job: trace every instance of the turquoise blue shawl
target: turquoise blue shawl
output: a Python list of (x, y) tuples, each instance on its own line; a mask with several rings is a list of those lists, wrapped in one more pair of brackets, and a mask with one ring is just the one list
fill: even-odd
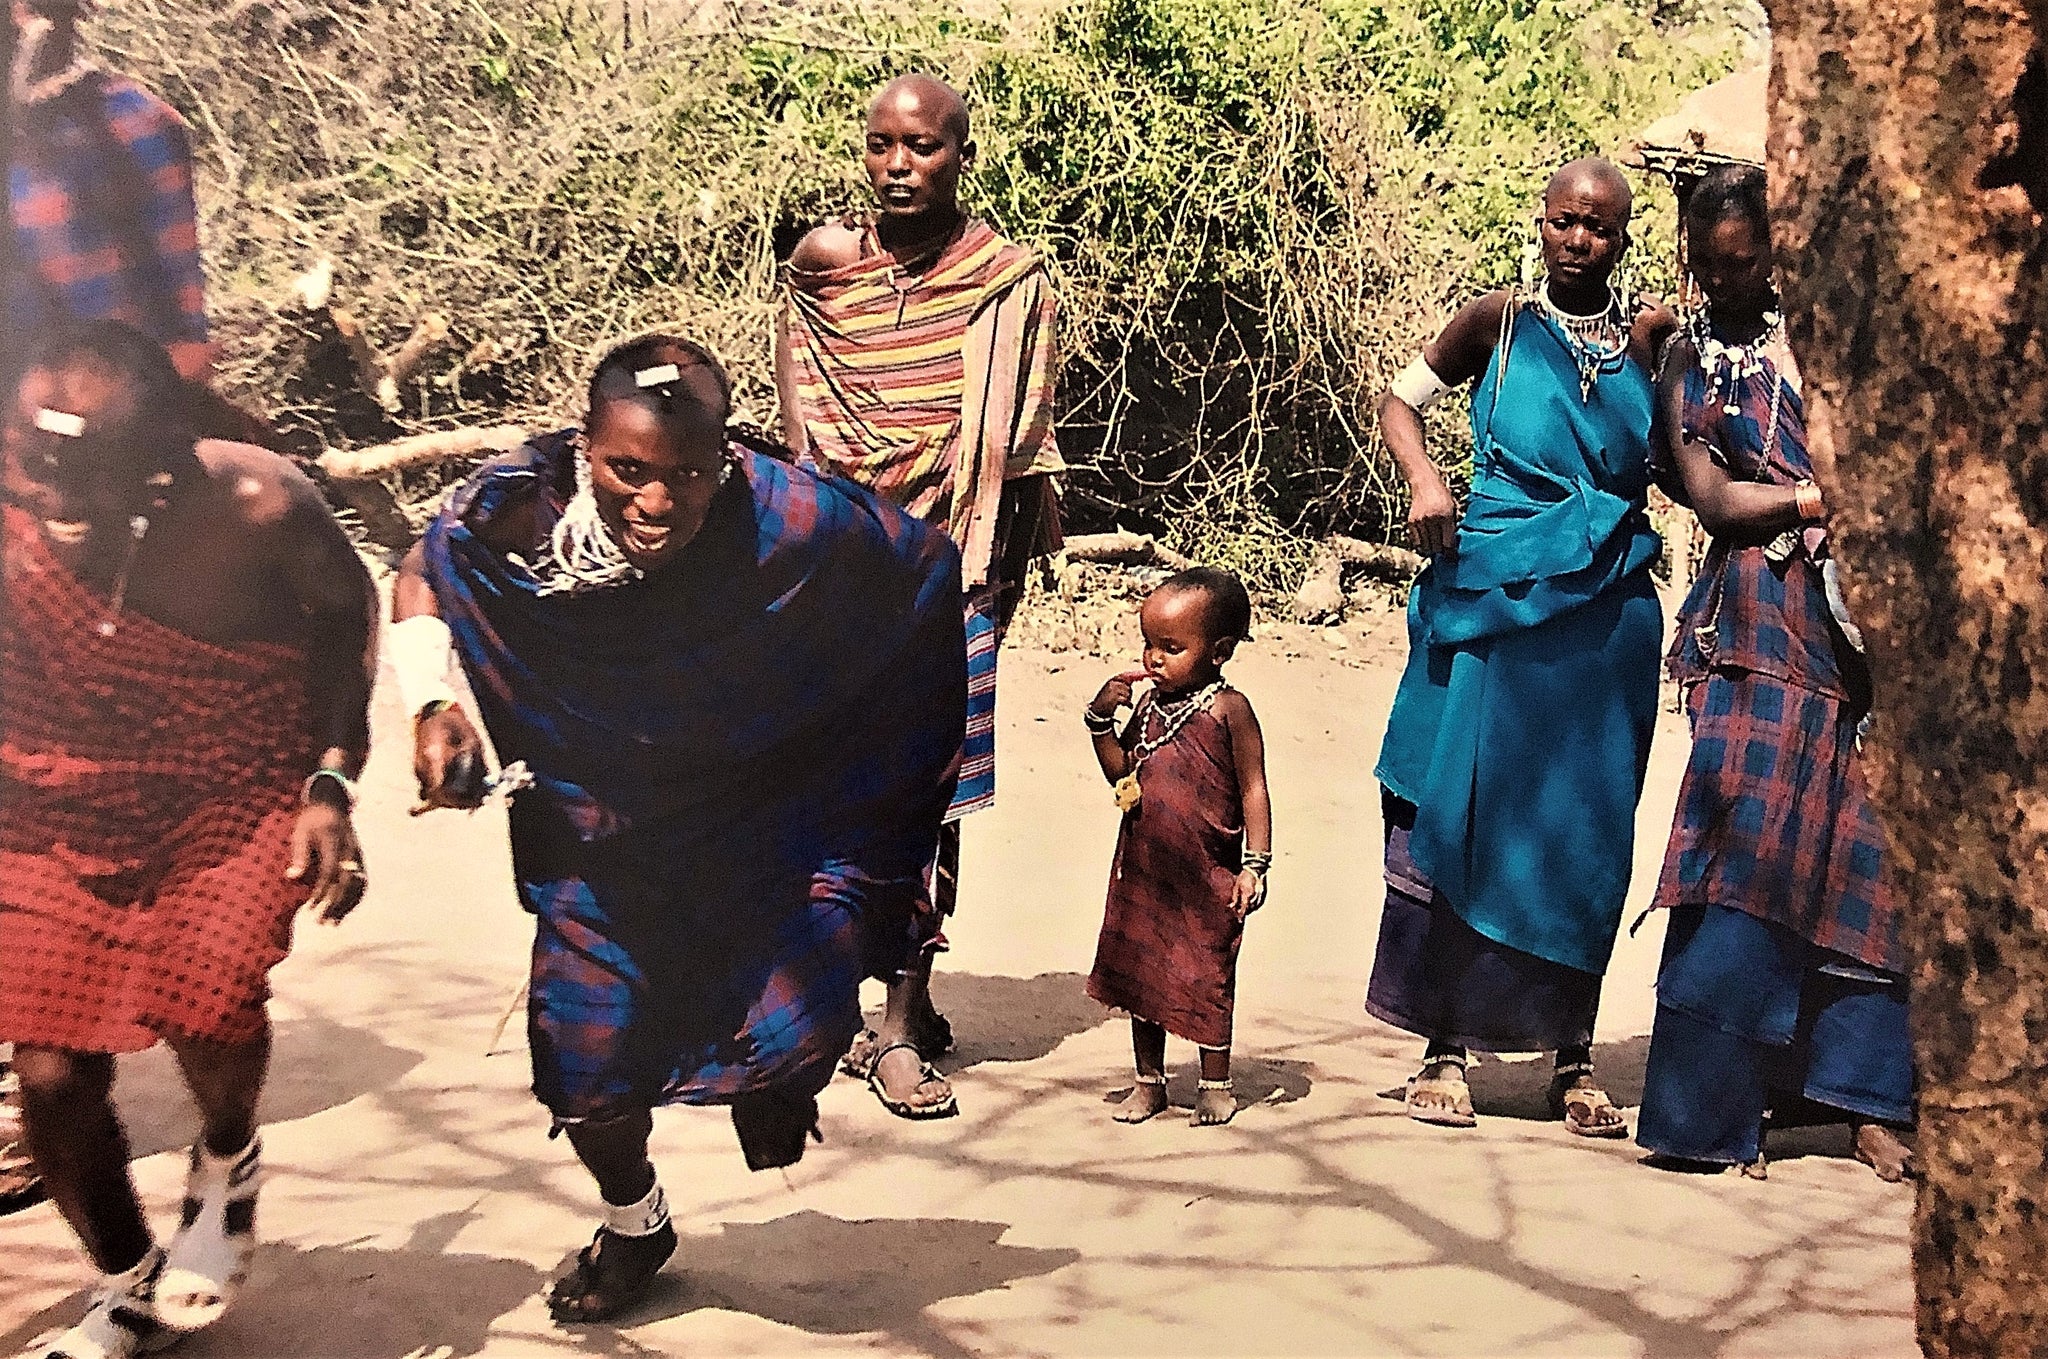
[(1661, 549), (1645, 513), (1654, 384), (1634, 359), (1624, 358), (1600, 374), (1588, 398), (1562, 333), (1538, 311), (1519, 309), (1473, 396), (1475, 479), (1453, 553), (1432, 563), (1417, 581), (1409, 608), (1410, 656), (1390, 718), (1377, 777), (1419, 810), (1409, 846), (1415, 862), (1473, 929), (1509, 947), (1592, 973), (1603, 973), (1618, 926), (1631, 868), (1634, 818), (1656, 714), (1661, 615), (1647, 569)]

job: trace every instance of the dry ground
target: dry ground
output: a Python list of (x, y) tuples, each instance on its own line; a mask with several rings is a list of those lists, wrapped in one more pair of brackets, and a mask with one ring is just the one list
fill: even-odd
[[(1366, 1018), (1359, 1007), (1378, 919), (1375, 751), (1396, 676), (1399, 636), (1384, 612), (1335, 635), (1285, 628), (1253, 646), (1233, 669), (1268, 730), (1279, 850), (1272, 901), (1251, 927), (1241, 977), (1237, 1121), (1216, 1131), (1167, 1117), (1134, 1129), (1112, 1124), (1103, 1101), (1128, 1086), (1128, 1035), (1083, 995), (1116, 818), (1076, 717), (1111, 662), (1074, 652), (1016, 649), (1005, 657), (1000, 807), (970, 823), (963, 910), (936, 990), (961, 1039), (952, 1070), (965, 1114), (925, 1126), (890, 1120), (863, 1089), (842, 1078), (823, 1097), (825, 1142), (789, 1175), (748, 1175), (722, 1112), (675, 1110), (659, 1118), (655, 1148), (685, 1240), (656, 1296), (618, 1328), (554, 1329), (537, 1294), (591, 1228), (593, 1194), (529, 1095), (519, 1025), (486, 1053), (521, 977), (529, 929), (511, 899), (500, 820), (452, 814), (409, 820), (402, 742), (386, 739), (367, 781), (362, 826), (375, 888), (358, 915), (337, 931), (308, 929), (277, 979), (279, 1029), (260, 1255), (246, 1306), (184, 1356), (408, 1356), (629, 1354), (1152, 1355), (1904, 1355), (1912, 1352), (1906, 1190), (1877, 1184), (1831, 1132), (1785, 1141), (1767, 1182), (1651, 1172), (1628, 1144), (1578, 1142), (1540, 1118), (1541, 1067), (1501, 1061), (1475, 1071), (1482, 1126), (1466, 1133), (1420, 1128), (1384, 1095), (1411, 1072), (1417, 1042)], [(87, 1276), (59, 1219), (45, 1206), (0, 1222), (0, 1353), (77, 1314)], [(173, 1213), (190, 1118), (162, 1053), (127, 1061), (120, 1091), (136, 1137), (137, 1179), (161, 1222)], [(1605, 1079), (1626, 1103), (1639, 1096), (1660, 921), (1620, 945), (1599, 1033)], [(1683, 726), (1666, 717), (1640, 822), (1638, 896), (1661, 853), (1684, 750)], [(1176, 1045), (1175, 1101), (1191, 1098), (1190, 1052)], [(379, 731), (398, 734), (396, 704), (385, 694)]]

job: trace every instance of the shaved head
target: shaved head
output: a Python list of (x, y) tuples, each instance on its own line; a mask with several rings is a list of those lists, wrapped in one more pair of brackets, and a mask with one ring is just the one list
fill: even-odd
[(945, 82), (929, 75), (918, 73), (900, 77), (890, 82), (875, 97), (870, 106), (869, 118), (871, 123), (886, 108), (926, 120), (953, 140), (956, 146), (965, 146), (972, 139), (967, 105), (961, 95)]
[(1544, 201), (1547, 206), (1561, 196), (1575, 191), (1591, 193), (1603, 197), (1611, 197), (1620, 214), (1620, 221), (1625, 225), (1632, 215), (1633, 192), (1625, 176), (1609, 161), (1600, 157), (1586, 157), (1571, 161), (1556, 171), (1547, 183), (1544, 192)]

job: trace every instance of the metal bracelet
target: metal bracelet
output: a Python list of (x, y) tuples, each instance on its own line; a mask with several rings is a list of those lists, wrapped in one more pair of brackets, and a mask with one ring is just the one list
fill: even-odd
[(313, 772), (306, 780), (302, 788), (302, 804), (311, 806), (313, 789), (318, 782), (324, 779), (331, 780), (341, 789), (347, 810), (353, 811), (356, 804), (356, 788), (354, 783), (342, 770), (322, 767)]

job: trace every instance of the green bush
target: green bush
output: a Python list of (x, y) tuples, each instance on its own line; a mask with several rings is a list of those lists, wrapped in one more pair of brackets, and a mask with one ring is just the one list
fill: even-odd
[[(1661, 13), (1639, 0), (1070, 0), (993, 21), (934, 0), (882, 7), (818, 0), (763, 21), (616, 30), (590, 9), (542, 0), (419, 0), (406, 4), (132, 0), (98, 21), (104, 46), (189, 113), (203, 157), (203, 224), (232, 390), (266, 409), (307, 452), (469, 422), (574, 418), (580, 374), (611, 340), (659, 325), (702, 336), (728, 360), (743, 414), (772, 426), (771, 343), (776, 261), (808, 224), (866, 203), (858, 162), (860, 116), (877, 83), (912, 68), (942, 72), (968, 91), (982, 155), (969, 191), (977, 208), (1049, 259), (1062, 298), (1062, 440), (1076, 471), (1069, 505), (1082, 527), (1121, 521), (1236, 560), (1273, 587), (1302, 561), (1299, 539), (1333, 530), (1384, 536), (1406, 502), (1370, 427), (1372, 397), (1459, 300), (1518, 272), (1536, 189), (1562, 158), (1624, 146), (1628, 133), (1731, 64), (1741, 35), (1724, 13)], [(334, 328), (289, 302), (291, 281), (321, 255), (337, 262), (337, 300), (389, 351), (429, 312), (447, 317), (452, 335), (388, 413), (362, 392)], [(1660, 260), (1670, 206), (1659, 199), (1638, 228), (1647, 264)], [(1445, 459), (1455, 473), (1462, 437), (1444, 416)]]

